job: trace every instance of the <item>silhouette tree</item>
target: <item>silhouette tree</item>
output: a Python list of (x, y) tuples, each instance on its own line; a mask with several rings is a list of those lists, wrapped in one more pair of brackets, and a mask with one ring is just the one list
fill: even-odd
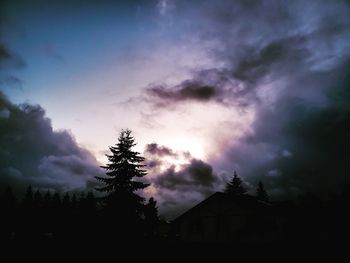
[(136, 180), (143, 177), (147, 174), (142, 163), (144, 161), (144, 157), (140, 156), (140, 153), (133, 151), (132, 149), (136, 144), (134, 139), (131, 134), (131, 131), (127, 129), (122, 131), (115, 146), (109, 147), (111, 154), (106, 155), (109, 162), (106, 166), (100, 166), (105, 169), (107, 177), (94, 177), (105, 185), (95, 189), (108, 194), (102, 199), (102, 204), (104, 207), (107, 215), (115, 217), (120, 221), (120, 225), (127, 225), (138, 224), (144, 211), (144, 198), (140, 196), (136, 193), (137, 190), (141, 190), (150, 185)]
[(34, 228), (36, 232), (36, 236), (38, 236), (43, 235), (45, 222), (44, 223), (45, 217), (43, 209), (44, 207), (44, 202), (43, 197), (40, 191), (38, 190), (34, 192), (33, 199), (33, 208), (32, 212), (34, 213), (34, 221), (32, 226), (29, 226)]
[(43, 198), (41, 193), (38, 189), (34, 194), (33, 199), (34, 207), (37, 209), (41, 208), (43, 204)]
[(16, 224), (16, 201), (17, 201), (15, 196), (14, 195), (11, 187), (7, 187), (4, 193), (1, 197), (1, 218), (2, 222), (0, 226), (0, 240), (4, 240), (8, 241), (11, 237), (15, 230)]
[(9, 210), (14, 210), (16, 205), (16, 198), (13, 193), (12, 189), (10, 186), (6, 188), (2, 196), (2, 204), (4, 209)]
[(48, 189), (44, 197), (44, 205), (47, 209), (48, 208), (51, 206), (51, 194), (49, 190)]
[(243, 184), (243, 181), (239, 177), (236, 171), (234, 171), (234, 175), (230, 182), (226, 184), (225, 193), (232, 195), (238, 196), (236, 195), (242, 195), (246, 193), (247, 191), (242, 184)]
[(85, 201), (84, 208), (85, 212), (91, 215), (93, 215), (95, 213), (96, 207), (96, 202), (95, 197), (92, 191), (89, 191), (86, 196)]
[(79, 205), (79, 209), (81, 214), (87, 216), (92, 216), (96, 211), (96, 200), (92, 191), (89, 191), (87, 194), (83, 193), (80, 194)]
[(27, 219), (22, 221), (21, 221), (19, 227), (20, 225), (21, 230), (22, 238), (28, 238), (33, 237), (36, 230), (34, 224), (36, 220), (35, 219), (36, 214), (35, 214), (33, 210), (34, 206), (34, 202), (33, 191), (31, 186), (28, 186), (25, 193), (21, 206), (21, 216)]
[(259, 180), (258, 186), (256, 190), (257, 199), (263, 201), (268, 202), (269, 200), (269, 196), (262, 182), (260, 181)]
[(55, 214), (57, 214), (61, 211), (59, 211), (61, 208), (61, 199), (60, 194), (59, 192), (55, 192), (51, 200), (51, 208)]
[(159, 220), (158, 218), (158, 214), (157, 201), (152, 197), (151, 197), (146, 205), (146, 209), (145, 216), (146, 218), (150, 218), (152, 220)]
[(44, 222), (43, 226), (44, 232), (48, 233), (52, 231), (52, 202), (51, 204), (52, 199), (50, 190), (47, 190), (47, 191), (44, 196), (43, 207), (43, 216)]
[(147, 234), (150, 237), (155, 237), (157, 234), (157, 226), (159, 225), (160, 221), (158, 215), (158, 211), (156, 199), (155, 201), (153, 197), (151, 197), (145, 207), (145, 214), (144, 212), (145, 218), (145, 222)]
[(76, 193), (73, 193), (71, 200), (71, 208), (74, 212), (77, 208), (78, 203)]
[(70, 205), (70, 197), (68, 192), (67, 191), (63, 197), (62, 202), (62, 206), (65, 211), (69, 211)]
[(23, 201), (23, 206), (24, 204), (25, 209), (31, 209), (33, 206), (34, 202), (33, 191), (31, 186), (29, 186), (26, 191)]
[(84, 209), (85, 201), (86, 201), (85, 197), (85, 193), (83, 192), (81, 192), (79, 196), (78, 207), (78, 208), (81, 213)]

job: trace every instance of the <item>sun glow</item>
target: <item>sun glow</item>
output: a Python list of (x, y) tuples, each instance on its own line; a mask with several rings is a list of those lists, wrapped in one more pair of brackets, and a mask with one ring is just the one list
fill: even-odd
[(164, 142), (163, 145), (166, 146), (175, 151), (178, 152), (186, 153), (194, 158), (202, 159), (206, 159), (206, 154), (202, 143), (199, 138), (195, 138), (190, 136), (186, 137), (182, 137), (172, 138), (171, 139)]

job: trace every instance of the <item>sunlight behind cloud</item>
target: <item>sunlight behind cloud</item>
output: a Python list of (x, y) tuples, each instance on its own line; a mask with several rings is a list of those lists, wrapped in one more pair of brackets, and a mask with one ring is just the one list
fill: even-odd
[[(157, 139), (157, 143), (165, 146), (175, 151), (184, 152), (188, 152), (192, 157), (203, 160), (208, 161), (217, 155), (220, 155), (220, 151), (224, 145), (229, 141), (233, 142), (249, 131), (251, 123), (254, 121), (255, 113), (253, 108), (247, 108), (246, 112), (241, 112), (237, 109), (213, 102), (204, 104), (200, 103), (184, 103), (175, 109), (158, 111), (152, 113), (152, 118), (147, 122), (154, 122), (154, 126), (146, 126), (142, 128), (144, 132), (140, 134), (140, 146), (151, 142), (149, 138)], [(147, 133), (147, 138), (142, 136)]]
[(173, 150), (183, 152), (187, 152), (192, 156), (195, 158), (202, 159), (206, 159), (206, 155), (203, 144), (205, 143), (200, 139), (202, 138), (197, 138), (194, 136), (188, 135), (183, 137), (170, 138), (167, 140), (163, 141), (163, 144)]

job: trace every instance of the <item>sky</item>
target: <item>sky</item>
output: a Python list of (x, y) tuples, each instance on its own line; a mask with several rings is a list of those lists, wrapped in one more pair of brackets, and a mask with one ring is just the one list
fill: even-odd
[(96, 186), (94, 176), (104, 174), (98, 166), (105, 163), (108, 147), (116, 143), (120, 130), (127, 128), (132, 130), (137, 142), (136, 149), (147, 158), (149, 186), (145, 195), (156, 197), (161, 212), (171, 218), (217, 191), (222, 191), (235, 169), (252, 192), (259, 179), (264, 183), (271, 196), (277, 198), (291, 198), (309, 190), (326, 196), (348, 182), (349, 167), (350, 79), (350, 2), (345, 0), (275, 1), (238, 0), (202, 1), (169, 0), (129, 1), (66, 1), (15, 0), (1, 1), (0, 36), (0, 186), (8, 184), (27, 185), (61, 191), (78, 191)]

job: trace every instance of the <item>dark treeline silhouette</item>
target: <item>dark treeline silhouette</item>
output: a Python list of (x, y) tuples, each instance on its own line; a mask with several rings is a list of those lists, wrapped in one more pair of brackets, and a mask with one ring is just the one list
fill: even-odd
[(132, 150), (135, 142), (129, 129), (121, 132), (116, 145), (110, 148), (111, 153), (107, 155), (109, 163), (102, 167), (106, 170), (106, 177), (95, 177), (102, 184), (94, 190), (101, 192), (96, 197), (92, 191), (76, 193), (62, 193), (28, 187), (22, 198), (16, 197), (9, 186), (0, 196), (0, 208), (2, 224), (0, 224), (0, 237), (2, 242), (40, 241), (49, 242), (71, 243), (75, 244), (93, 242), (97, 240), (113, 240), (113, 244), (119, 243), (136, 244), (178, 244), (218, 242), (229, 244), (233, 243), (256, 244), (300, 244), (339, 243), (350, 235), (349, 219), (350, 185), (346, 185), (340, 194), (335, 194), (327, 199), (322, 199), (311, 193), (305, 193), (294, 200), (280, 201), (272, 201), (262, 182), (258, 182), (254, 194), (250, 195), (242, 180), (236, 172), (226, 186), (223, 193), (216, 193), (174, 220), (171, 224), (159, 219), (157, 201), (152, 197), (147, 201), (140, 195), (140, 191), (149, 185), (143, 180), (146, 173), (143, 163), (144, 159), (139, 153)]
[[(118, 218), (130, 219), (130, 217), (122, 214), (117, 210), (116, 216), (111, 216), (106, 211), (102, 204), (101, 199), (94, 196), (93, 192), (69, 193), (68, 192), (61, 194), (57, 192), (35, 190), (29, 185), (23, 198), (19, 199), (13, 194), (11, 187), (9, 187), (1, 194), (0, 201), (1, 220), (0, 231), (1, 241), (22, 241), (26, 240), (51, 241), (83, 241), (94, 237), (109, 238), (113, 235), (117, 238), (137, 238), (150, 239), (154, 240), (158, 236), (157, 228), (160, 223), (156, 202), (152, 197), (143, 207), (143, 214), (140, 222), (120, 220)], [(137, 229), (138, 233), (133, 233), (132, 229)]]
[(76, 193), (72, 194), (66, 193), (62, 196), (57, 192), (35, 190), (29, 185), (22, 200), (17, 200), (9, 186), (1, 196), (1, 209), (4, 222), (1, 226), (1, 235), (2, 239), (9, 240), (38, 239), (45, 239), (56, 238), (76, 234), (77, 236), (85, 221), (92, 221), (96, 214), (96, 199), (90, 191), (87, 195), (81, 193), (78, 198)]
[[(159, 219), (157, 203), (152, 197), (142, 206), (140, 214), (136, 216), (125, 210), (130, 208), (117, 206), (116, 212), (112, 212), (106, 207), (105, 198), (95, 197), (93, 192), (69, 193), (63, 193), (35, 190), (29, 185), (22, 199), (16, 198), (9, 186), (1, 195), (0, 204), (2, 221), (0, 233), (1, 241), (6, 242), (28, 241), (61, 242), (87, 242), (88, 240), (113, 239), (117, 242), (130, 242), (134, 240), (151, 241), (145, 244), (188, 244), (188, 240), (183, 240), (174, 226), (170, 225)], [(258, 183), (255, 196), (248, 195), (245, 189), (237, 192), (221, 193), (232, 197), (233, 202), (249, 197), (270, 205), (267, 210), (255, 217), (251, 217), (246, 223), (249, 228), (249, 237), (263, 233), (269, 235), (267, 240), (251, 239), (248, 243), (272, 243), (277, 245), (286, 244), (298, 245), (303, 244), (311, 245), (320, 244), (339, 244), (350, 235), (349, 219), (350, 191), (350, 185), (346, 185), (341, 193), (324, 200), (311, 193), (305, 193), (294, 200), (280, 201), (269, 201), (268, 195), (262, 183)], [(243, 188), (240, 178), (235, 174), (235, 181)], [(197, 223), (203, 228), (202, 223)], [(166, 231), (162, 233), (164, 226)], [(248, 244), (245, 239), (244, 244)]]
[(1, 209), (4, 221), (1, 226), (1, 238), (8, 241), (33, 240), (79, 242), (86, 242), (92, 238), (97, 239), (113, 238), (115, 242), (126, 242), (138, 239), (150, 240), (155, 241), (159, 237), (158, 228), (161, 222), (158, 217), (157, 202), (152, 198), (147, 201), (137, 193), (149, 185), (138, 180), (147, 174), (143, 164), (144, 158), (132, 150), (135, 143), (130, 130), (123, 130), (115, 146), (110, 147), (111, 154), (107, 155), (109, 162), (106, 166), (102, 166), (106, 171), (107, 177), (95, 177), (103, 184), (95, 189), (104, 195), (95, 197), (92, 191), (77, 193), (64, 193), (35, 190), (29, 185), (22, 200), (17, 200), (10, 187), (1, 196)]

